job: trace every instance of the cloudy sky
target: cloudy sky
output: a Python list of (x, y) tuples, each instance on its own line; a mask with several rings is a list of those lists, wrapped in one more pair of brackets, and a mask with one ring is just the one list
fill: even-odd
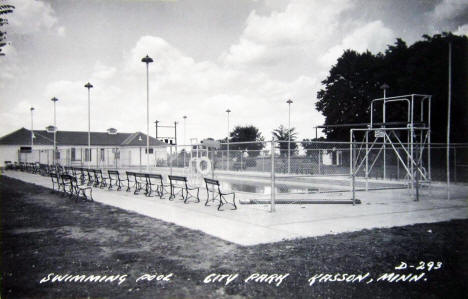
[[(213, 137), (217, 139), (227, 136), (227, 108), (231, 109), (229, 125), (256, 125), (267, 140), (271, 138), (271, 131), (281, 125), (288, 125), (288, 98), (292, 99), (290, 124), (297, 129), (300, 139), (314, 137), (314, 126), (322, 124), (324, 118), (315, 110), (316, 94), (330, 68), (345, 49), (382, 51), (398, 37), (411, 44), (426, 34), (450, 31), (460, 34), (468, 34), (468, 1), (461, 0), (231, 0), (5, 0), (16, 7), (15, 13), (8, 15), (9, 25), (5, 26), (10, 44), (5, 50), (7, 55), (0, 58), (0, 136), (22, 127), (30, 128), (30, 106), (34, 107), (34, 129), (42, 129), (53, 123), (53, 105), (50, 99), (57, 96), (57, 125), (60, 130), (87, 130), (87, 90), (83, 85), (89, 81), (95, 86), (91, 91), (91, 127), (93, 131), (104, 131), (112, 126), (123, 132), (146, 131), (146, 69), (140, 58), (148, 54), (156, 61), (150, 65), (150, 121), (159, 120), (164, 126), (179, 121), (179, 144), (184, 140), (183, 116), (187, 115), (185, 139)], [(150, 124), (150, 134), (154, 135), (154, 124)], [(160, 136), (172, 133), (160, 130)]]

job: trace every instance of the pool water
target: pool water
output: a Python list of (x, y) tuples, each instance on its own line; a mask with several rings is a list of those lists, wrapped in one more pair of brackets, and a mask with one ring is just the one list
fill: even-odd
[[(249, 183), (241, 182), (243, 183), (224, 181), (222, 183), (223, 189), (226, 189), (234, 191), (243, 192), (265, 194), (271, 194), (271, 186), (269, 185), (258, 183)], [(298, 193), (305, 194), (316, 193), (320, 190), (315, 187), (301, 187), (285, 185), (281, 184), (277, 184), (275, 190), (276, 188), (276, 193)]]

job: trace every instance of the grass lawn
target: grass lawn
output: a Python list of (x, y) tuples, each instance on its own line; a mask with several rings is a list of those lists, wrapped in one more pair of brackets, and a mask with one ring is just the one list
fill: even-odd
[[(468, 219), (432, 224), (424, 224), (386, 229), (377, 229), (246, 247), (239, 246), (196, 231), (94, 202), (78, 202), (51, 192), (45, 188), (0, 176), (1, 255), (1, 298), (234, 298), (362, 298), (366, 296), (370, 298), (466, 298), (468, 291)], [(406, 262), (406, 269), (394, 269), (402, 263)], [(232, 276), (218, 276), (214, 274), (229, 274)], [(405, 276), (388, 276), (392, 273)]]

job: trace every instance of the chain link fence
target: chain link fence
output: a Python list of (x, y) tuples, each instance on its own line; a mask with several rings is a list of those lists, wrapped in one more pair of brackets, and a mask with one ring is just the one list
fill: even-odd
[[(198, 182), (202, 183), (200, 177), (209, 176), (228, 182), (237, 189), (247, 192), (260, 190), (267, 195), (270, 190), (272, 170), (279, 181), (278, 193), (308, 193), (317, 188), (305, 186), (308, 178), (314, 178), (319, 182), (329, 177), (328, 184), (337, 184), (333, 177), (341, 177), (344, 187), (349, 182), (350, 168), (350, 142), (298, 141), (272, 141), (266, 142), (223, 143), (217, 148), (209, 148), (203, 145), (168, 145), (157, 147), (151, 147), (148, 156), (145, 147), (128, 147), (122, 148), (92, 147), (90, 153), (86, 147), (59, 147), (56, 153), (56, 161), (63, 166), (86, 167), (108, 169), (132, 169), (145, 170), (149, 162), (149, 171), (170, 174), (198, 175)], [(368, 175), (370, 179), (393, 181), (404, 181), (407, 177), (407, 172), (397, 153), (405, 160), (405, 149), (401, 147), (391, 148), (388, 144), (385, 151), (378, 148), (369, 150)], [(447, 152), (446, 144), (431, 144), (430, 157), (427, 148), (422, 153), (425, 170), (432, 180), (445, 182), (447, 178), (446, 156)], [(468, 183), (468, 144), (452, 144), (450, 148), (450, 181), (458, 183)], [(54, 158), (52, 148), (36, 148), (30, 152), (17, 152), (19, 162), (35, 162), (43, 164), (54, 164)], [(356, 174), (358, 178), (365, 178), (365, 167)], [(203, 157), (205, 165), (197, 163)], [(256, 178), (258, 184), (248, 183)], [(363, 155), (356, 150), (353, 155)], [(355, 149), (362, 145), (355, 143)], [(354, 162), (360, 157), (354, 156)]]

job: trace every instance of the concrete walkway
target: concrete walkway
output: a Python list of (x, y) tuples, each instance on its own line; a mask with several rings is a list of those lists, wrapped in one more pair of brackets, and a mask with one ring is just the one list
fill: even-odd
[[(117, 191), (110, 191), (106, 189), (92, 188), (95, 201), (193, 229), (199, 230), (216, 237), (244, 246), (274, 242), (289, 239), (309, 237), (383, 227), (401, 226), (419, 223), (429, 223), (468, 218), (468, 185), (454, 185), (451, 189), (451, 200), (446, 200), (446, 190), (443, 185), (434, 185), (430, 191), (423, 191), (419, 203), (410, 199), (407, 190), (387, 190), (359, 192), (358, 197), (363, 203), (355, 206), (349, 205), (296, 204), (276, 205), (276, 212), (271, 214), (269, 205), (238, 205), (238, 210), (217, 211), (216, 206), (204, 206), (205, 190), (200, 189), (201, 203), (193, 203), (185, 204), (180, 200), (171, 201), (157, 197), (148, 198), (143, 195), (133, 195), (133, 192)], [(50, 188), (52, 184), (50, 178), (38, 175), (16, 171), (6, 171), (2, 175)], [(349, 198), (349, 194), (314, 195), (304, 194), (285, 195), (281, 194), (281, 198), (303, 198), (330, 197), (342, 199)], [(236, 199), (242, 200), (258, 198), (254, 194), (236, 193)]]

